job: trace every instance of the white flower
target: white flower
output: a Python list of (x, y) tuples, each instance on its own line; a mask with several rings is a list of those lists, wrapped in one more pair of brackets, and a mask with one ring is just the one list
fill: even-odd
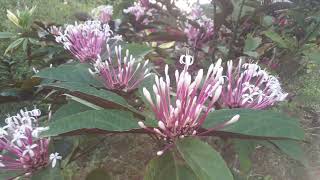
[(31, 150), (38, 146), (37, 144), (32, 144), (31, 146), (29, 145), (25, 146), (25, 149), (22, 154), (24, 157), (27, 153), (31, 156), (29, 157), (33, 157), (35, 155), (33, 150)]
[(38, 127), (32, 131), (32, 136), (38, 138), (40, 133), (44, 131), (50, 130), (49, 129), (49, 127)]
[[(0, 161), (0, 168), (5, 167), (5, 166), (2, 162), (0, 159)], [(1, 155), (0, 155), (0, 158), (3, 156)]]
[(8, 134), (6, 130), (3, 129), (5, 128), (0, 128), (0, 138), (2, 138), (6, 135), (7, 137)]
[(27, 139), (27, 137), (19, 131), (18, 131), (13, 134), (13, 138), (11, 142), (12, 143), (16, 142), (19, 147), (23, 146), (22, 145), (22, 143), (21, 139)]
[(63, 157), (58, 155), (60, 154), (56, 152), (49, 155), (51, 156), (49, 158), (51, 162), (52, 160), (52, 168), (54, 168), (57, 162), (57, 160), (61, 160), (62, 158)]

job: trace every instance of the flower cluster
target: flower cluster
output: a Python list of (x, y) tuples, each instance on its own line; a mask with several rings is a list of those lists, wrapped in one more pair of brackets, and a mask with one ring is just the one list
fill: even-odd
[(30, 111), (26, 110), (28, 109), (22, 110), (17, 115), (6, 118), (5, 121), (6, 125), (0, 129), (0, 151), (4, 152), (0, 157), (0, 169), (11, 171), (17, 171), (22, 172), (26, 175), (30, 174), (39, 169), (47, 166), (51, 159), (53, 168), (55, 165), (57, 160), (61, 159), (61, 156), (57, 153), (49, 155), (48, 148), (49, 142), (49, 138), (38, 138), (39, 133), (43, 131), (48, 130), (48, 127), (38, 127), (39, 124), (38, 119), (41, 114), (40, 110), (36, 108)]
[(98, 6), (98, 7), (93, 9), (91, 13), (94, 19), (97, 20), (98, 20), (103, 23), (107, 23), (112, 19), (113, 11), (113, 7), (109, 5), (100, 5), (102, 6)]
[(222, 101), (227, 107), (232, 108), (242, 108), (259, 109), (263, 109), (267, 108), (271, 106), (278, 101), (282, 101), (286, 98), (287, 94), (283, 92), (280, 84), (278, 80), (275, 76), (269, 75), (266, 71), (261, 69), (259, 65), (250, 63), (241, 64), (241, 59), (237, 67), (238, 68), (233, 69), (233, 62), (228, 60), (227, 67), (228, 65), (227, 75), (228, 83), (222, 92)]
[(133, 6), (129, 7), (128, 8), (123, 10), (124, 13), (133, 15), (134, 16), (136, 21), (141, 21), (141, 23), (147, 25), (149, 22), (148, 18), (145, 18), (145, 16), (152, 16), (152, 13), (153, 9), (149, 7), (149, 0), (139, 0), (139, 2), (137, 3), (135, 2)]
[(214, 25), (213, 20), (212, 20), (205, 15), (204, 14), (202, 10), (199, 6), (195, 6), (192, 10), (190, 16), (188, 17), (190, 22), (187, 23), (185, 28), (184, 31), (187, 35), (189, 44), (194, 48), (202, 48), (202, 46), (206, 43), (211, 40), (214, 35)]
[(95, 70), (93, 71), (89, 69), (92, 74), (99, 74), (99, 75), (103, 81), (106, 88), (112, 90), (120, 90), (126, 92), (130, 91), (137, 88), (139, 84), (143, 81), (143, 79), (150, 75), (149, 70), (147, 66), (148, 64), (148, 60), (142, 65), (140, 62), (136, 64), (136, 59), (131, 55), (129, 54), (129, 50), (126, 50), (126, 55), (122, 59), (122, 50), (121, 46), (116, 46), (115, 48), (116, 60), (111, 57), (111, 52), (108, 44), (107, 49), (108, 56), (104, 62), (99, 56), (94, 65)]
[[(223, 68), (221, 66), (221, 59), (214, 65), (212, 63), (203, 81), (203, 69), (199, 70), (194, 80), (188, 72), (188, 67), (193, 63), (193, 58), (188, 55), (186, 56), (181, 56), (180, 61), (185, 64), (184, 70), (180, 73), (176, 69), (175, 74), (176, 86), (175, 97), (172, 98), (170, 78), (168, 74), (168, 66), (165, 67), (165, 78), (161, 77), (155, 76), (155, 83), (153, 86), (153, 91), (154, 97), (153, 99), (149, 91), (145, 88), (143, 88), (144, 95), (150, 104), (158, 122), (158, 128), (146, 127), (142, 121), (138, 122), (141, 127), (150, 132), (154, 133), (160, 138), (165, 140), (168, 144), (165, 149), (165, 150), (171, 147), (175, 139), (198, 134), (198, 129), (204, 122), (209, 113), (219, 98), (222, 91), (223, 78), (222, 77)], [(226, 123), (224, 125), (232, 123), (239, 119), (239, 115), (237, 115)], [(160, 156), (164, 150), (157, 153)]]
[(57, 32), (57, 28), (54, 28), (54, 34), (58, 43), (62, 43), (65, 49), (69, 50), (76, 58), (80, 60), (80, 62), (92, 61), (96, 59), (106, 45), (106, 42), (112, 33), (108, 24), (103, 24), (99, 21), (86, 21), (85, 23), (72, 25), (67, 25), (65, 30)]

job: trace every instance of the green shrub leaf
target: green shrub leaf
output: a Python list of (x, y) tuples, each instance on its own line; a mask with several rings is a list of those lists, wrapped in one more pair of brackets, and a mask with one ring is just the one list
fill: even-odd
[(79, 113), (64, 117), (49, 124), (49, 130), (42, 133), (41, 136), (54, 136), (62, 134), (69, 132), (85, 129), (96, 129), (108, 131), (113, 132), (117, 132), (128, 131), (134, 129), (140, 129), (137, 122), (133, 116), (130, 112), (115, 110), (88, 110), (90, 111), (79, 112)]
[(196, 176), (193, 173), (191, 169), (183, 165), (178, 165), (178, 164), (173, 157), (173, 153), (169, 152), (161, 156), (155, 158), (151, 160), (147, 166), (146, 171), (144, 176), (144, 180), (197, 180)]
[(237, 122), (227, 126), (218, 131), (221, 131), (235, 133), (252, 136), (271, 137), (290, 138), (288, 139), (303, 140), (304, 138), (304, 132), (302, 128), (301, 128), (297, 119), (289, 117), (281, 113), (269, 110), (262, 110), (240, 109), (226, 109), (224, 110), (218, 110), (210, 113), (203, 125), (203, 127), (208, 129), (227, 121), (231, 119), (234, 115), (239, 114), (241, 118)]
[(231, 173), (223, 159), (213, 148), (206, 143), (194, 138), (186, 138), (177, 142), (177, 146), (178, 150), (183, 158), (193, 171), (199, 179), (204, 180), (232, 180), (233, 178)]
[(79, 83), (88, 84), (98, 87), (103, 87), (103, 84), (99, 81), (93, 76), (89, 73), (88, 68), (91, 67), (87, 64), (79, 63), (75, 63), (73, 64), (66, 64), (53, 68), (46, 68), (37, 73), (34, 77), (44, 78), (45, 79), (49, 79), (67, 82), (75, 82)]

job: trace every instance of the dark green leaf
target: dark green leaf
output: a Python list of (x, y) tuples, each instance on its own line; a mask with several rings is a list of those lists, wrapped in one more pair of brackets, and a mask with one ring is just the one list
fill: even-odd
[(68, 104), (66, 104), (60, 107), (53, 115), (51, 120), (53, 121), (57, 119), (60, 119), (67, 116), (81, 112), (87, 111), (88, 110), (92, 110), (92, 108), (90, 108), (87, 106), (82, 104), (75, 101), (69, 101)]
[(131, 113), (125, 111), (113, 110), (88, 110), (90, 111), (81, 112), (68, 116), (64, 117), (49, 124), (49, 130), (42, 133), (41, 136), (54, 136), (65, 133), (78, 130), (85, 129), (96, 129), (114, 132), (125, 131), (136, 129), (140, 129), (137, 122)]
[(241, 118), (236, 123), (229, 125), (218, 131), (222, 131), (236, 133), (252, 136), (275, 137), (287, 138), (299, 140), (304, 140), (304, 132), (299, 123), (297, 119), (289, 117), (281, 113), (269, 110), (262, 110), (240, 109), (226, 109), (224, 110), (218, 110), (210, 113), (203, 125), (203, 127), (208, 129), (227, 121), (231, 119), (234, 115), (239, 114)]
[(138, 59), (141, 58), (145, 58), (143, 57), (152, 51), (152, 48), (145, 45), (135, 43), (131, 43), (129, 44), (125, 44), (123, 47), (122, 55), (123, 54), (125, 54), (126, 49), (128, 49), (130, 53), (134, 57)]
[(93, 76), (89, 73), (88, 68), (90, 68), (89, 64), (79, 63), (77, 64), (65, 64), (58, 67), (52, 68), (48, 68), (44, 69), (37, 73), (37, 74), (33, 76), (36, 77), (47, 79), (57, 80), (61, 81), (74, 82), (80, 83), (93, 85), (97, 87), (103, 87), (103, 84), (99, 81)]
[[(71, 82), (58, 82), (60, 83), (55, 83), (45, 84), (42, 86), (46, 86), (59, 88), (66, 89), (72, 92), (79, 92), (93, 96), (101, 98), (104, 100), (118, 104), (125, 107), (128, 106), (126, 101), (120, 96), (115, 93), (112, 92), (107, 90), (101, 89), (100, 90), (88, 85), (79, 83)], [(93, 103), (95, 102), (90, 102)]]
[(9, 171), (5, 170), (7, 171), (1, 170), (0, 173), (0, 179), (4, 179), (2, 180), (8, 179), (19, 176), (23, 175), (23, 172)]
[(183, 158), (186, 162), (191, 168), (198, 178), (202, 180), (232, 180), (233, 178), (231, 173), (223, 159), (211, 146), (203, 142), (198, 139), (190, 138), (186, 138), (177, 142), (177, 148)]
[(240, 167), (241, 174), (242, 173), (247, 174), (250, 170), (252, 165), (250, 157), (255, 148), (256, 144), (253, 141), (237, 140), (234, 142), (235, 148), (235, 149), (239, 157)]
[(273, 142), (282, 152), (286, 154), (293, 159), (294, 159), (300, 162), (304, 165), (305, 165), (306, 167), (307, 163), (306, 157), (299, 143), (295, 141), (286, 140), (272, 140), (272, 144)]
[(63, 177), (61, 173), (61, 171), (59, 167), (58, 161), (57, 164), (55, 168), (52, 168), (50, 165), (44, 169), (42, 169), (33, 174), (31, 180), (59, 180), (63, 179)]
[(177, 165), (173, 156), (171, 152), (168, 152), (163, 155), (159, 157), (156, 157), (149, 162), (146, 168), (146, 171), (144, 176), (144, 180), (195, 180), (197, 179), (193, 173), (188, 167), (181, 165)]

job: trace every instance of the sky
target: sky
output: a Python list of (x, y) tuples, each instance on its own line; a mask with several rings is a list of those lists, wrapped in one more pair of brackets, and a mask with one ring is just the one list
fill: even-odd
[[(190, 5), (191, 5), (197, 2), (198, 0), (174, 0), (176, 1), (176, 5), (180, 8), (185, 11), (190, 11)], [(211, 0), (199, 0), (200, 5), (201, 4), (207, 4), (211, 2)]]

